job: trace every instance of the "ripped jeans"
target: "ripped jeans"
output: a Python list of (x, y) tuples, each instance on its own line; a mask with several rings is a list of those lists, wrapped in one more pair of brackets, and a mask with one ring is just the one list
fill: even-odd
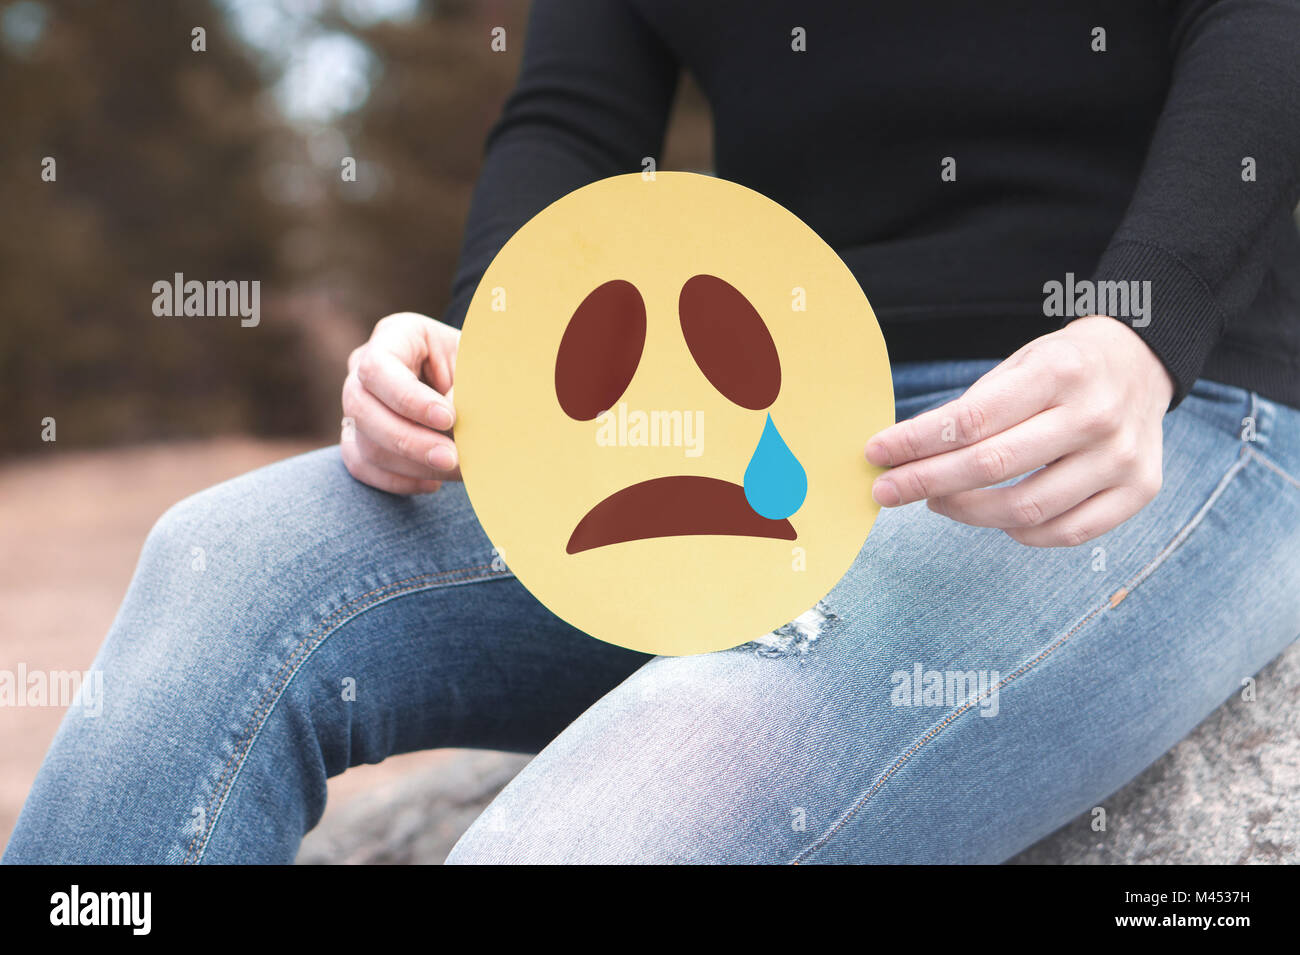
[[(351, 479), (334, 447), (285, 461), (200, 493), (170, 509), (149, 535), (124, 603), (93, 666), (103, 672), (102, 713), (67, 712), (5, 853), (5, 862), (288, 863), (324, 809), (327, 777), (395, 753), (435, 747), (480, 747), (539, 753), (458, 842), (449, 862), (994, 862), (1008, 858), (1122, 786), (1192, 729), (1300, 633), (1300, 412), (1239, 389), (1204, 381), (1165, 421), (1165, 485), (1154, 502), (1114, 531), (1074, 549), (1029, 549), (998, 531), (955, 524), (919, 504), (882, 512), (856, 563), (818, 607), (766, 639), (720, 653), (659, 659), (589, 639), (547, 612), (497, 563), (459, 485), (416, 499), (388, 496)], [(955, 397), (993, 362), (928, 362), (894, 369), (900, 419)]]

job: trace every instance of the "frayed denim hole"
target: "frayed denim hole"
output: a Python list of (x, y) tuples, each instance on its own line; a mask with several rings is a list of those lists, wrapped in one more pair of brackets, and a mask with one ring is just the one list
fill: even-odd
[(792, 621), (753, 641), (740, 645), (737, 649), (752, 652), (759, 656), (769, 658), (805, 656), (814, 649), (817, 641), (840, 620), (829, 610), (824, 601), (819, 601), (814, 607), (800, 615)]

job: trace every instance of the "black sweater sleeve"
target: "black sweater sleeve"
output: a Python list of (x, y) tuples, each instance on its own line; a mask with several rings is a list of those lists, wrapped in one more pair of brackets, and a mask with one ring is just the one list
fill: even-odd
[(525, 48), (517, 84), (487, 139), (483, 167), (472, 199), (450, 302), (442, 320), (459, 328), (480, 278), (496, 254), (515, 231), (547, 205), (582, 185), (616, 174), (641, 171), (644, 157), (658, 157), (679, 75), (679, 62), (629, 4), (620, 0), (535, 0), (530, 13)]
[[(1151, 280), (1150, 323), (1135, 330), (1166, 365), (1175, 382), (1174, 407), (1184, 398), (1226, 327), (1251, 304), (1260, 287), (1282, 230), (1294, 227), (1290, 215), (1300, 197), (1300, 0), (1178, 0), (1174, 4), (1173, 77), (1133, 198), (1095, 271), (1094, 280)], [(1256, 181), (1243, 180), (1246, 159), (1254, 160)]]

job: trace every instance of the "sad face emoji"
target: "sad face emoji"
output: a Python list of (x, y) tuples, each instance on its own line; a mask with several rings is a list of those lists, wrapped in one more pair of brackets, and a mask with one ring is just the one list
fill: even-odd
[(646, 652), (681, 655), (727, 648), (762, 636), (809, 609), (834, 586), (859, 552), (877, 512), (869, 490), (877, 471), (863, 459), (866, 438), (893, 422), (893, 396), (885, 347), (871, 308), (847, 267), (811, 229), (773, 201), (734, 183), (693, 174), (660, 172), (652, 180), (631, 173), (581, 188), (541, 211), (509, 240), (484, 274), (467, 313), (456, 369), (457, 442), (469, 498), (490, 540), (521, 583), (555, 614), (596, 638)]

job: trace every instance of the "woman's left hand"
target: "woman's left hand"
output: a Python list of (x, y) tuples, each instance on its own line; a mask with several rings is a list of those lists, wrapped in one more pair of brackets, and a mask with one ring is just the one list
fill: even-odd
[[(872, 485), (873, 498), (888, 508), (925, 499), (932, 510), (963, 523), (1002, 529), (1019, 543), (1035, 546), (1075, 546), (1100, 535), (1131, 517), (1155, 497), (1162, 480), (1162, 421), (1175, 387), (1160, 359), (1127, 324), (1106, 316), (1088, 316), (1029, 343), (974, 383), (960, 398), (879, 432), (867, 442), (866, 456), (874, 464), (891, 468)], [(1032, 472), (1027, 478), (1004, 488), (989, 487)]]

